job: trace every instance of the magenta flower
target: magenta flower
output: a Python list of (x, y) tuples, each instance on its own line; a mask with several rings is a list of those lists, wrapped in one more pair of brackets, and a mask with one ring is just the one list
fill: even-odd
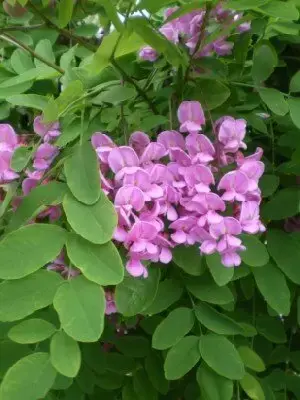
[(35, 153), (33, 167), (38, 170), (43, 170), (41, 171), (48, 169), (55, 157), (58, 155), (59, 151), (57, 147), (52, 145), (48, 143), (44, 143), (39, 146)]
[(12, 156), (13, 153), (9, 151), (0, 151), (0, 183), (7, 183), (19, 177), (19, 175), (13, 171), (10, 167), (11, 160)]
[(146, 278), (148, 277), (148, 273), (147, 269), (142, 263), (139, 259), (131, 258), (130, 258), (126, 265), (126, 269), (130, 275), (134, 276), (135, 277), (139, 277), (144, 276), (142, 277)]
[(44, 139), (45, 142), (48, 142), (56, 138), (61, 134), (59, 124), (58, 122), (50, 123), (46, 124), (42, 122), (43, 117), (41, 116), (37, 116), (34, 120), (34, 132)]
[(185, 216), (187, 217), (182, 217), (171, 223), (169, 227), (171, 230), (175, 230), (175, 232), (171, 234), (171, 237), (173, 241), (177, 244), (184, 244), (193, 245), (195, 242), (195, 238), (192, 232), (193, 229), (197, 223), (197, 218), (193, 216)]
[(139, 57), (143, 60), (152, 62), (156, 61), (159, 55), (158, 55), (157, 51), (153, 48), (149, 46), (145, 46), (145, 47), (141, 49), (139, 53)]
[(106, 304), (105, 313), (106, 315), (110, 315), (118, 312), (117, 311), (117, 310), (114, 298), (114, 293), (110, 291), (105, 291)]
[(0, 124), (0, 152), (6, 151), (11, 152), (13, 152), (18, 146), (19, 141), (17, 136), (14, 130), (10, 125), (6, 124)]
[(100, 132), (101, 133), (96, 133), (92, 135), (91, 141), (92, 145), (96, 151), (98, 157), (102, 163), (108, 164), (108, 157), (111, 150), (116, 146), (112, 140), (106, 135)]
[(201, 165), (194, 165), (185, 169), (184, 176), (184, 178), (188, 186), (195, 191), (199, 193), (207, 193), (211, 191), (210, 186), (215, 183), (214, 182), (214, 177), (211, 171), (207, 166)]
[(265, 167), (263, 163), (259, 161), (246, 161), (241, 165), (240, 170), (246, 174), (248, 178), (248, 189), (249, 191), (253, 191), (258, 189), (258, 184), (259, 180), (263, 174), (264, 172)]
[(211, 141), (205, 135), (201, 134), (191, 134), (186, 137), (186, 147), (190, 156), (193, 158), (193, 162), (207, 163), (213, 160), (216, 152), (214, 147)]
[(259, 203), (258, 203), (254, 201), (247, 201), (242, 203), (241, 207), (240, 218), (239, 217), (240, 224), (243, 230), (244, 231), (251, 234), (255, 234), (259, 232), (263, 232), (266, 230), (263, 224), (261, 223), (259, 215)]
[(185, 143), (184, 139), (180, 133), (176, 131), (172, 130), (168, 131), (164, 131), (159, 134), (157, 138), (157, 142), (162, 145), (163, 145), (165, 149), (167, 152), (172, 148), (179, 148), (183, 150), (185, 150)]
[(180, 104), (178, 111), (178, 119), (181, 124), (180, 129), (181, 132), (197, 133), (202, 130), (202, 126), (205, 125), (205, 118), (203, 110), (200, 103), (196, 101), (185, 101)]
[(224, 56), (229, 55), (233, 52), (232, 51), (234, 44), (230, 42), (228, 42), (223, 38), (221, 38), (219, 39), (213, 43), (213, 47), (215, 51), (219, 56)]
[(246, 121), (242, 119), (235, 120), (234, 118), (230, 117), (223, 117), (221, 122), (218, 124), (218, 120), (216, 125), (219, 125), (218, 132), (218, 138), (220, 142), (224, 145), (224, 151), (229, 152), (235, 153), (240, 148), (246, 149), (247, 147), (243, 140), (246, 134)]
[(218, 186), (218, 190), (225, 190), (224, 194), (222, 195), (222, 199), (230, 202), (235, 200), (238, 201), (245, 201), (245, 195), (249, 188), (249, 180), (247, 176), (244, 172), (238, 171), (232, 171), (223, 176), (223, 177), (220, 181)]
[(144, 151), (146, 147), (150, 144), (150, 140), (148, 135), (143, 132), (139, 131), (132, 133), (129, 139), (129, 146), (130, 146), (135, 150), (136, 154), (140, 157)]

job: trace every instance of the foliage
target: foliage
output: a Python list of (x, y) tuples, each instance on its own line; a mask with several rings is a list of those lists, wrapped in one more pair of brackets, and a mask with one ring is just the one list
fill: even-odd
[[(1, 235), (0, 248), (0, 400), (160, 400), (269, 400), (300, 399), (300, 352), (298, 347), (300, 316), (299, 286), (300, 282), (300, 145), (299, 0), (185, 0), (181, 1), (163, 0), (3, 0), (0, 9), (0, 198)], [(183, 117), (177, 108), (190, 101), (201, 103), (196, 133), (202, 129), (216, 145), (223, 116), (247, 121), (244, 155), (260, 158), (263, 150), (264, 175), (253, 191), (260, 206), (262, 223), (255, 217), (257, 228), (239, 233), (238, 257), (224, 262), (223, 251), (210, 252), (186, 234), (185, 241), (160, 241), (170, 251), (161, 256), (128, 261), (129, 245), (121, 236), (121, 204), (112, 193), (113, 181), (119, 179), (123, 167), (134, 167), (119, 149), (134, 145), (131, 132), (144, 131), (154, 144), (162, 131), (190, 131), (196, 119)], [(225, 151), (226, 162), (211, 169), (216, 181), (234, 169)], [(239, 151), (243, 145), (241, 137), (237, 149), (230, 153), (240, 168), (245, 158)], [(178, 163), (169, 143), (170, 155), (158, 158), (160, 163)], [(239, 215), (235, 204), (226, 209), (226, 217)], [(125, 205), (137, 208), (132, 190)], [(144, 246), (157, 245), (157, 232)], [(147, 172), (153, 161), (153, 155), (142, 166)], [(112, 148), (116, 148), (114, 162), (107, 161)], [(141, 230), (136, 235), (137, 246), (141, 246), (140, 240), (145, 232)], [(167, 232), (171, 229), (166, 216), (162, 220)], [(148, 193), (147, 204), (156, 203)], [(212, 158), (221, 158), (218, 150)]]

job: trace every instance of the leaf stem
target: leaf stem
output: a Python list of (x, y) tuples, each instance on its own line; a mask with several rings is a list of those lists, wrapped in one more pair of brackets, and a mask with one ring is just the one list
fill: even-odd
[(1, 38), (7, 41), (8, 42), (12, 43), (17, 46), (28, 52), (35, 58), (39, 60), (45, 64), (46, 65), (56, 70), (61, 74), (64, 74), (65, 72), (63, 69), (50, 61), (41, 56), (28, 46), (9, 34), (6, 33), (1, 35)]
[(2, 28), (0, 28), (0, 34), (1, 34), (12, 31), (21, 31), (26, 32), (32, 30), (41, 28), (45, 26), (45, 24), (41, 23), (43, 24), (38, 24), (26, 26), (9, 26)]

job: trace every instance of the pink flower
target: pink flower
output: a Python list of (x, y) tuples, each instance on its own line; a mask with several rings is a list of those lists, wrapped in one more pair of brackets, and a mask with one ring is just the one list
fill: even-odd
[(58, 155), (59, 151), (57, 147), (52, 145), (48, 143), (44, 143), (39, 146), (35, 153), (33, 167), (37, 169), (38, 170), (43, 170), (41, 171), (48, 169), (55, 157)]
[(140, 160), (141, 164), (145, 164), (150, 163), (153, 161), (158, 161), (163, 157), (164, 157), (166, 153), (166, 149), (165, 148), (162, 144), (154, 142), (148, 144), (141, 156)]
[(147, 269), (142, 263), (139, 259), (131, 258), (130, 258), (126, 265), (126, 269), (130, 275), (134, 276), (135, 277), (139, 277), (144, 276), (142, 277), (146, 278), (148, 277), (148, 273)]
[(146, 61), (154, 62), (158, 58), (158, 54), (156, 50), (149, 46), (146, 46), (140, 50), (139, 55), (140, 58)]
[(193, 156), (193, 162), (207, 163), (213, 160), (215, 156), (215, 149), (213, 145), (209, 139), (205, 135), (201, 134), (191, 134), (186, 137), (186, 146), (189, 153), (192, 158)]
[(265, 167), (263, 163), (259, 161), (246, 161), (241, 165), (240, 170), (246, 174), (248, 178), (248, 189), (249, 191), (253, 191), (258, 189), (258, 182), (262, 175), (263, 175)]
[(106, 303), (105, 313), (106, 315), (110, 315), (118, 312), (117, 311), (117, 310), (114, 298), (114, 293), (110, 291), (106, 291), (105, 293)]
[(265, 227), (263, 225), (260, 220), (259, 213), (259, 203), (252, 201), (247, 201), (242, 203), (239, 221), (243, 230), (244, 231), (251, 234), (255, 234), (259, 232), (259, 231), (263, 232), (265, 231)]
[(225, 212), (226, 207), (224, 202), (216, 193), (202, 193), (194, 196), (190, 202), (186, 205), (186, 209), (191, 211), (195, 211), (200, 214), (198, 221), (198, 224), (201, 228), (207, 224), (211, 224), (220, 223), (223, 218), (217, 211)]
[(180, 104), (178, 111), (178, 119), (181, 124), (180, 129), (181, 132), (197, 133), (202, 130), (202, 127), (205, 123), (205, 118), (203, 110), (200, 103), (196, 101), (185, 101)]
[(146, 147), (150, 144), (150, 140), (148, 135), (143, 132), (139, 131), (132, 133), (129, 139), (129, 145), (135, 150), (136, 154), (140, 157), (144, 151)]
[(93, 147), (94, 147), (99, 158), (102, 163), (108, 164), (108, 157), (111, 150), (116, 146), (112, 140), (106, 135), (100, 132), (101, 133), (96, 133), (92, 135), (91, 142)]
[(192, 165), (194, 166), (187, 167), (185, 170), (184, 174), (184, 178), (187, 184), (190, 188), (194, 188), (195, 191), (199, 193), (206, 193), (210, 192), (210, 185), (214, 184), (214, 177), (210, 169), (207, 167), (203, 165)]
[(169, 152), (169, 149), (174, 148), (179, 148), (183, 150), (185, 150), (185, 143), (184, 139), (180, 133), (176, 131), (172, 130), (168, 131), (164, 131), (159, 134), (157, 138), (157, 142), (162, 145), (164, 146), (165, 150)]
[(139, 165), (139, 159), (137, 155), (133, 149), (131, 147), (127, 146), (122, 146), (120, 147), (116, 147), (111, 150), (108, 156), (108, 162), (109, 166), (114, 173), (117, 173), (123, 169), (127, 167), (138, 167)]
[(174, 231), (176, 232), (171, 234), (171, 237), (174, 242), (178, 244), (186, 244), (191, 245), (195, 243), (195, 239), (193, 233), (192, 235), (192, 230), (195, 226), (197, 223), (197, 218), (193, 216), (188, 216), (186, 217), (182, 217), (171, 223), (169, 228), (172, 230), (176, 230)]
[(215, 51), (218, 55), (223, 56), (231, 54), (234, 44), (230, 42), (225, 41), (224, 38), (221, 38), (214, 42), (213, 43), (213, 47)]
[(37, 116), (34, 120), (34, 132), (44, 139), (45, 142), (48, 142), (58, 137), (61, 133), (59, 129), (59, 124), (58, 122), (50, 123), (46, 124), (42, 122), (43, 116)]
[(221, 121), (216, 123), (217, 127), (219, 124), (218, 134), (218, 138), (220, 142), (224, 145), (224, 151), (235, 153), (240, 148), (246, 149), (247, 147), (243, 140), (246, 134), (246, 121), (242, 119), (235, 120), (234, 118), (230, 117), (223, 117)]
[(8, 151), (0, 151), (0, 183), (6, 183), (18, 178), (19, 176), (18, 174), (13, 171), (10, 167), (11, 160), (12, 156), (12, 152)]
[(19, 141), (17, 136), (13, 128), (8, 124), (0, 124), (0, 152), (6, 151), (11, 152), (13, 152), (18, 146)]
[(223, 177), (220, 181), (218, 186), (218, 190), (225, 190), (224, 194), (222, 195), (222, 199), (228, 201), (245, 201), (245, 194), (247, 193), (249, 186), (249, 180), (247, 176), (244, 172), (240, 171), (232, 171), (223, 176)]

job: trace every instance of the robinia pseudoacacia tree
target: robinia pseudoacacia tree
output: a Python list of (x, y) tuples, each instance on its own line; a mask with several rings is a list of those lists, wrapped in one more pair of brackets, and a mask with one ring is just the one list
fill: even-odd
[(277, 400), (300, 399), (300, 299), (300, 107), (299, 0), (139, 0), (3, 0), (0, 12), (0, 218), (0, 400), (245, 400)]

